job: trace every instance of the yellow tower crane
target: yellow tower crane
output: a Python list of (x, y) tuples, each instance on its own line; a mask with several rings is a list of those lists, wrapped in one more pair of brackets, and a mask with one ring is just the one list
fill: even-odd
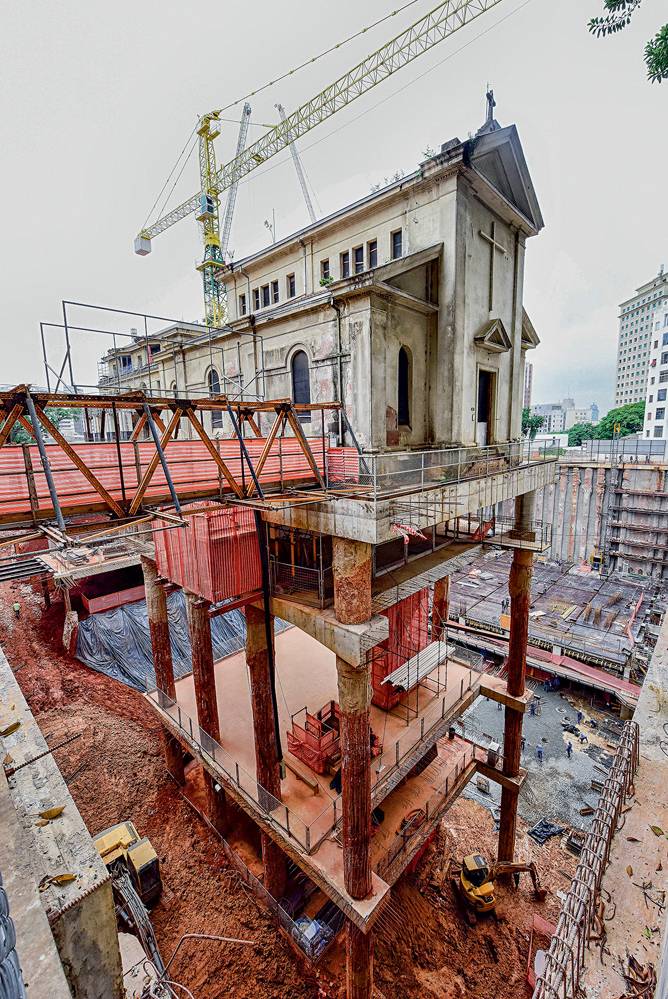
[(220, 133), (220, 111), (213, 111), (201, 117), (198, 128), (201, 190), (154, 221), (145, 225), (135, 239), (134, 248), (139, 255), (150, 254), (153, 238), (187, 216), (194, 214), (201, 225), (204, 242), (204, 256), (197, 268), (203, 275), (206, 324), (214, 328), (226, 322), (223, 277), (227, 266), (221, 249), (219, 214), (219, 195), (236, 186), (240, 180), (277, 153), (291, 146), (300, 137), (363, 95), (403, 67), (503, 0), (446, 0), (435, 7), (289, 115), (281, 115), (281, 121), (246, 148), (237, 148), (237, 155), (224, 166), (217, 167), (213, 142)]

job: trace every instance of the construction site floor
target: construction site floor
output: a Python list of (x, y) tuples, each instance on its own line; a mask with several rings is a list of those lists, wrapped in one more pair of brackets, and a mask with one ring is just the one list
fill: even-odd
[[(59, 600), (44, 614), (40, 596), (26, 583), (0, 586), (0, 642), (50, 745), (78, 732), (81, 738), (53, 753), (89, 830), (94, 833), (126, 817), (154, 842), (160, 858), (164, 891), (152, 915), (162, 955), (167, 959), (184, 933), (200, 932), (255, 940), (256, 947), (242, 949), (211, 941), (184, 943), (169, 971), (199, 999), (339, 999), (341, 995), (342, 943), (314, 972), (278, 933), (275, 924), (232, 870), (218, 840), (188, 804), (164, 770), (156, 715), (137, 692), (90, 670), (63, 652), (60, 642), (64, 609)], [(554, 840), (542, 848), (530, 843), (522, 846), (533, 853), (550, 893), (544, 906), (535, 904), (523, 877), (519, 890), (502, 887), (500, 919), (468, 928), (448, 891), (431, 888), (444, 860), (479, 848), (494, 853), (495, 837), (491, 815), (474, 802), (459, 800), (447, 814), (438, 842), (415, 875), (405, 876), (393, 890), (389, 908), (375, 935), (377, 999), (510, 999), (523, 994), (530, 925), (534, 911), (553, 919), (559, 906), (553, 893), (568, 886), (575, 860)], [(21, 617), (17, 622), (12, 611), (14, 600), (21, 604)], [(256, 848), (249, 847), (246, 860), (251, 863)]]
[[(541, 684), (533, 684), (540, 699), (540, 714), (526, 713), (523, 725), (525, 744), (520, 763), (528, 772), (519, 796), (519, 814), (531, 825), (544, 817), (557, 824), (585, 828), (589, 828), (590, 816), (580, 816), (580, 808), (595, 807), (600, 793), (592, 788), (592, 780), (603, 782), (614, 753), (620, 722), (613, 714), (592, 706), (591, 699), (565, 691), (545, 691)], [(463, 715), (464, 732), (467, 737), (485, 744), (490, 740), (503, 744), (504, 715), (494, 702), (481, 698)], [(500, 805), (500, 788), (491, 783), (489, 794), (482, 794), (473, 781), (464, 793), (489, 807)], [(581, 743), (578, 736), (564, 731), (563, 722), (575, 725), (587, 738), (587, 743)], [(567, 754), (568, 741), (573, 747), (571, 759)], [(584, 716), (578, 726), (577, 715), (579, 709)], [(542, 749), (543, 759), (539, 760), (538, 747)]]

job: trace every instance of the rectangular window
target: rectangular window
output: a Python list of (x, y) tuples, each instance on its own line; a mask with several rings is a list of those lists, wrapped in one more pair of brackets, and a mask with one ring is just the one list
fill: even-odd
[(353, 250), (354, 272), (355, 274), (363, 272), (364, 268), (364, 246), (354, 247)]
[(402, 257), (402, 230), (400, 229), (391, 233), (390, 240), (391, 238), (391, 259), (397, 259)]
[(242, 316), (246, 315), (247, 307), (246, 299), (246, 295), (242, 293), (238, 297), (239, 311), (239, 315)]
[(667, 390), (665, 389), (659, 389), (657, 393), (657, 401), (666, 401), (667, 394)]
[(279, 303), (279, 284), (278, 280), (271, 281), (271, 297), (272, 303)]
[(368, 268), (375, 268), (377, 265), (377, 240), (373, 239), (367, 243), (367, 252)]
[(653, 402), (653, 395), (649, 395), (648, 402)]
[(260, 307), (260, 294), (258, 288), (254, 288), (252, 292), (253, 298), (253, 305), (254, 311), (258, 311)]
[(668, 333), (664, 333), (662, 339), (662, 346), (666, 346), (668, 343)]
[(270, 290), (268, 284), (261, 287), (261, 291), (262, 305), (263, 308), (269, 306), (270, 302)]
[(348, 278), (350, 275), (350, 255), (349, 251), (345, 251), (340, 254), (340, 268), (341, 278)]
[(654, 438), (662, 438), (663, 436), (663, 427), (659, 426), (654, 428)]
[(655, 417), (658, 421), (664, 419), (665, 415), (665, 407), (659, 407), (656, 410)]
[(659, 374), (659, 383), (663, 383), (668, 382), (668, 371), (664, 371)]
[(321, 281), (328, 281), (330, 277), (330, 271), (329, 258), (320, 261), (320, 273)]
[(668, 351), (662, 353), (661, 358), (661, 365), (668, 364)]
[(295, 276), (294, 272), (287, 275), (286, 280), (287, 297), (290, 298), (295, 297), (296, 293), (296, 287)]

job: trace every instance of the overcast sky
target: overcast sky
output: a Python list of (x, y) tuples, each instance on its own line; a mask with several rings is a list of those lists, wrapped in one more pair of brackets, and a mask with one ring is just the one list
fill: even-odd
[[(0, 100), (0, 175), (3, 195), (0, 264), (3, 336), (0, 382), (44, 382), (38, 322), (62, 322), (61, 299), (66, 298), (193, 320), (201, 315), (201, 284), (193, 267), (201, 252), (196, 222), (189, 218), (156, 239), (151, 257), (135, 257), (131, 243), (193, 127), (197, 114), (233, 101), (402, 4), (395, 0), (339, 0), (335, 5), (309, 2), (182, 3), (175, 0), (32, 0), (28, 3), (0, 2), (2, 58)], [(596, 400), (604, 412), (612, 403), (618, 304), (668, 262), (666, 196), (668, 86), (646, 82), (642, 47), (659, 25), (663, 3), (648, 0), (626, 32), (597, 42), (586, 31), (587, 18), (600, 12), (603, 0), (506, 0), (300, 140), (300, 148), (319, 211), (325, 214), (368, 192), (371, 185), (398, 169), (414, 170), (424, 151), (456, 135), (463, 139), (483, 122), (486, 82), (494, 87), (500, 124), (517, 124), (545, 220), (545, 230), (528, 243), (524, 302), (543, 343), (530, 356), (534, 363), (534, 402), (556, 401), (569, 394), (581, 405)], [(231, 245), (237, 257), (266, 244), (271, 237), (263, 222), (275, 211), (277, 236), (283, 236), (308, 221), (296, 178), (286, 151), (240, 185)], [(254, 122), (275, 122), (277, 100), (289, 111), (433, 6), (435, 0), (422, 1), (252, 101)], [(81, 335), (76, 341), (75, 379), (89, 379), (101, 342)], [(186, 197), (198, 190), (197, 163), (191, 158), (174, 193)], [(238, 125), (227, 122), (219, 144), (219, 161), (232, 157)], [(94, 326), (103, 318), (80, 309), (69, 321)], [(56, 331), (50, 332), (54, 367), (58, 358)], [(128, 329), (132, 320), (119, 320), (117, 329)]]

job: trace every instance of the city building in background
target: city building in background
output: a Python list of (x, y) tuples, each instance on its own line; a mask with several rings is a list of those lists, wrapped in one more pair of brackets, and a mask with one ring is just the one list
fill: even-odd
[(615, 396), (615, 405), (620, 406), (645, 400), (651, 344), (651, 338), (656, 313), (660, 312), (668, 303), (668, 275), (662, 265), (657, 275), (648, 282), (637, 288), (634, 296), (620, 304)]
[(543, 417), (543, 424), (541, 430), (543, 434), (557, 434), (567, 431), (578, 423), (597, 423), (599, 419), (599, 408), (595, 402), (585, 407), (576, 407), (574, 400), (570, 398), (564, 398), (561, 403), (539, 404), (531, 407), (531, 415), (538, 415)]
[(662, 309), (655, 311), (650, 351), (646, 391), (646, 403), (643, 433), (645, 438), (665, 439), (668, 435), (666, 431), (666, 416), (668, 385), (668, 299), (666, 299)]
[(530, 408), (531, 406), (533, 379), (533, 364), (526, 360), (525, 365), (524, 379), (523, 400), (523, 408)]

